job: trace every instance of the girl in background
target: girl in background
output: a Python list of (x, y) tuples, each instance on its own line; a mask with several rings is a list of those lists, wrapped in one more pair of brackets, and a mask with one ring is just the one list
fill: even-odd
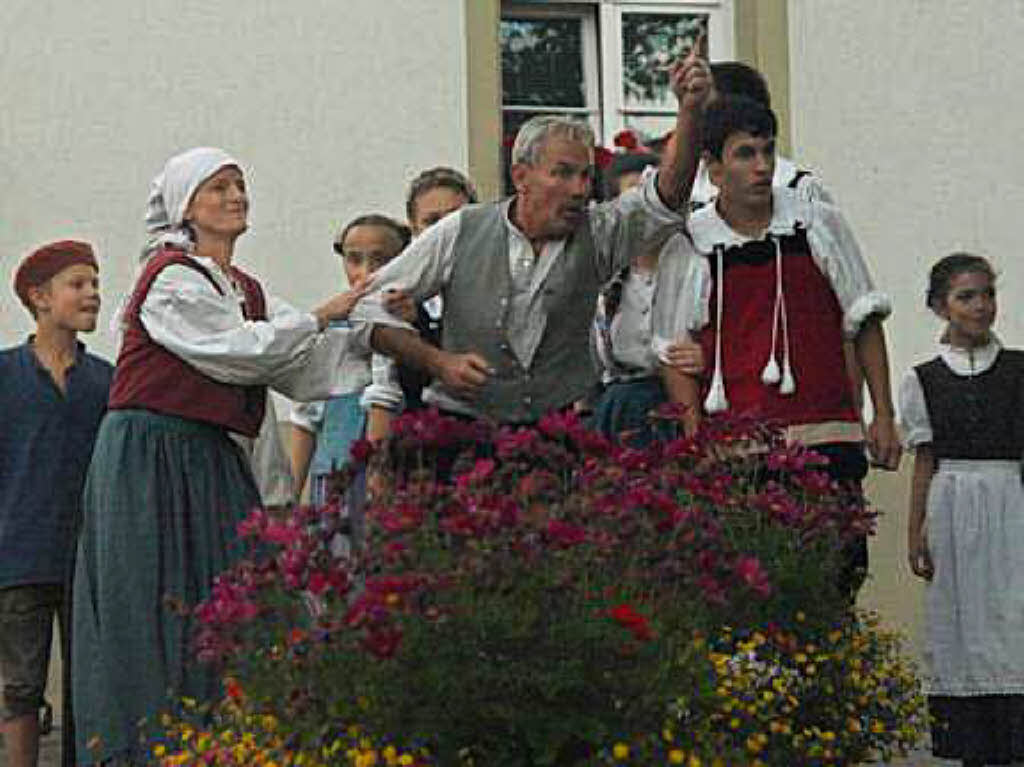
[[(373, 383), (364, 391), (363, 404), (368, 411), (367, 438), (374, 442), (382, 441), (389, 435), (392, 418), (400, 410), (415, 410), (423, 408), (422, 392), (430, 382), (429, 376), (422, 371), (393, 363), (389, 358), (374, 353), (372, 365)], [(464, 206), (477, 202), (477, 194), (472, 182), (463, 174), (451, 168), (440, 166), (423, 171), (410, 183), (406, 200), (406, 212), (412, 236), (416, 237), (433, 224)], [(435, 345), (440, 344), (441, 322), (443, 307), (441, 296), (437, 294), (417, 306), (410, 303), (405, 309), (408, 319), (418, 330), (424, 339)], [(396, 386), (400, 388), (402, 399), (396, 404), (391, 394)]]
[[(593, 405), (592, 427), (612, 439), (624, 439), (632, 446), (643, 447), (658, 435), (653, 413), (667, 401), (659, 370), (659, 355), (652, 347), (652, 308), (659, 257), (674, 258), (687, 257), (683, 233), (674, 234), (659, 250), (639, 254), (630, 265), (619, 272), (600, 291), (591, 332), (591, 351), (600, 370), (600, 391)], [(613, 159), (609, 173), (609, 197), (616, 197), (638, 184), (645, 167), (657, 165), (657, 156), (645, 153), (620, 153)], [(692, 343), (676, 343), (663, 351), (666, 364), (679, 365), (691, 372), (699, 373), (703, 367), (700, 346)]]
[[(349, 464), (351, 445), (365, 436), (367, 419), (361, 400), (371, 381), (371, 371), (366, 357), (352, 358), (340, 377), (346, 391), (327, 400), (296, 404), (291, 415), (291, 444), (292, 468), (297, 492), (301, 491), (308, 475), (310, 479), (310, 503), (318, 507), (328, 501), (328, 481), (331, 474)], [(400, 253), (410, 241), (410, 232), (406, 226), (384, 215), (369, 214), (356, 217), (344, 227), (333, 245), (334, 250), (341, 258), (348, 284), (355, 289), (362, 289), (368, 284), (373, 273)], [(395, 384), (384, 382), (371, 393), (374, 403), (383, 408), (399, 408), (402, 400), (402, 392)], [(334, 323), (338, 326), (347, 326), (347, 320)], [(358, 525), (358, 520), (353, 517), (353, 525)]]
[(926, 658), (930, 671), (927, 688), (933, 723), (933, 754), (973, 767), (1024, 761), (1024, 518), (1024, 494), (1021, 483), (1021, 458), (1024, 451), (1024, 351), (1005, 349), (991, 331), (996, 313), (995, 274), (986, 259), (960, 252), (940, 260), (931, 271), (926, 304), (947, 323), (935, 357), (911, 370), (902, 381), (899, 400), (904, 437), (915, 454), (908, 529), (908, 554), (913, 573), (926, 580)]

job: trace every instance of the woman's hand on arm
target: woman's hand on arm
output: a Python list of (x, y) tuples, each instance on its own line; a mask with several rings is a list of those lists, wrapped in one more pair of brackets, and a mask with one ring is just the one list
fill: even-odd
[(372, 285), (370, 281), (357, 284), (348, 290), (333, 297), (313, 311), (313, 315), (317, 320), (318, 326), (321, 331), (325, 329), (331, 321), (336, 320), (347, 319), (355, 306), (362, 297), (368, 293)]

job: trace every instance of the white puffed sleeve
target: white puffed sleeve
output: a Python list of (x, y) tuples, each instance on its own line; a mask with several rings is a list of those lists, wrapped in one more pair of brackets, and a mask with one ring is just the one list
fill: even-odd
[(818, 176), (812, 173), (806, 173), (797, 181), (796, 190), (798, 195), (807, 200), (814, 201), (818, 201), (832, 205), (836, 205), (834, 197)]
[(901, 383), (898, 396), (900, 419), (900, 427), (906, 447), (911, 450), (921, 445), (931, 443), (933, 439), (932, 429), (928, 415), (924, 393), (916, 371), (910, 370), (904, 377)]
[(371, 359), (371, 384), (364, 389), (360, 399), (360, 403), (364, 410), (368, 410), (372, 407), (381, 407), (394, 413), (402, 410), (404, 403), (404, 396), (399, 382), (397, 365), (392, 358), (374, 352)]
[(828, 278), (843, 311), (843, 333), (848, 338), (855, 338), (863, 323), (870, 317), (885, 318), (892, 312), (891, 301), (888, 295), (876, 289), (853, 233), (839, 209), (820, 200), (807, 202), (810, 222), (807, 235), (811, 251), (817, 265)]
[(690, 339), (690, 333), (706, 326), (709, 320), (709, 301), (711, 286), (710, 268), (707, 260), (696, 252), (686, 235), (678, 234), (667, 242), (660, 255), (652, 312), (652, 347), (655, 354), (662, 362), (667, 362), (667, 350), (674, 342)]

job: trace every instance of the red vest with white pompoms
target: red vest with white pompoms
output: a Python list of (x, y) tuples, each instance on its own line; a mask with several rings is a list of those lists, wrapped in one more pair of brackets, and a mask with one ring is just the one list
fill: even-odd
[[(715, 360), (717, 281), (723, 278), (722, 365), (729, 414), (773, 421), (783, 426), (844, 422), (859, 423), (843, 351), (842, 310), (830, 283), (813, 259), (805, 229), (797, 222), (792, 233), (772, 236), (723, 248), (723, 275), (718, 274), (715, 251), (703, 254), (710, 262), (712, 282), (709, 311), (710, 323), (696, 335), (710, 370)], [(776, 292), (776, 247), (774, 240), (781, 246), (782, 284), (788, 321), (789, 357), (795, 381), (795, 392), (783, 395), (778, 384), (764, 384), (761, 374), (771, 354)], [(783, 335), (780, 321), (775, 357), (781, 367), (783, 359)]]
[[(123, 337), (110, 392), (109, 409), (141, 409), (213, 424), (250, 437), (257, 436), (264, 416), (267, 387), (234, 385), (215, 381), (152, 340), (140, 319), (141, 307), (155, 279), (163, 269), (171, 265), (180, 265), (201, 272), (219, 294), (224, 292), (206, 268), (182, 252), (168, 249), (159, 252), (148, 259), (125, 308)], [(232, 266), (230, 275), (240, 286), (244, 295), (242, 314), (246, 320), (266, 320), (266, 305), (262, 288), (256, 280)]]

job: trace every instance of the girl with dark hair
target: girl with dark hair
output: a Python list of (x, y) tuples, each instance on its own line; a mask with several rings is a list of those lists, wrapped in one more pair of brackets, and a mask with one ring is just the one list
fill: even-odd
[(908, 553), (912, 572), (926, 580), (926, 658), (930, 672), (928, 678), (929, 705), (935, 720), (932, 733), (934, 755), (972, 767), (1019, 762), (1024, 759), (1024, 573), (1020, 563), (1024, 545), (1024, 492), (1021, 480), (1021, 458), (1024, 453), (1024, 351), (1005, 349), (991, 331), (996, 314), (995, 273), (982, 257), (960, 253), (941, 259), (931, 271), (926, 303), (946, 324), (937, 356), (907, 372), (900, 390), (900, 412), (905, 439), (915, 455), (908, 525)]
[[(373, 381), (363, 397), (363, 404), (368, 410), (367, 438), (377, 443), (389, 436), (392, 417), (397, 411), (423, 409), (422, 391), (430, 384), (430, 376), (418, 369), (396, 363), (382, 355), (374, 354), (372, 365)], [(478, 203), (476, 190), (469, 178), (455, 169), (439, 166), (420, 172), (409, 185), (406, 201), (406, 211), (412, 236), (416, 237), (443, 218), (466, 205)], [(440, 295), (435, 295), (418, 304), (409, 303), (401, 310), (423, 339), (435, 346), (439, 346), (443, 305)], [(402, 397), (396, 402), (389, 394), (397, 386)], [(395, 306), (401, 306), (404, 296), (394, 295)]]
[[(349, 463), (352, 444), (365, 436), (367, 419), (362, 402), (365, 391), (371, 382), (371, 372), (365, 357), (352, 359), (349, 369), (342, 374), (346, 390), (327, 400), (296, 404), (291, 415), (292, 430), (291, 437), (292, 470), (297, 491), (301, 492), (308, 474), (310, 480), (310, 503), (319, 506), (327, 502), (329, 476)], [(340, 257), (348, 283), (352, 288), (363, 289), (375, 271), (399, 254), (409, 242), (411, 235), (408, 227), (384, 215), (368, 214), (353, 219), (342, 230), (332, 246)], [(401, 391), (393, 386), (377, 386), (376, 399), (384, 405), (395, 406), (402, 401)], [(335, 324), (340, 327), (347, 327), (347, 319)]]

